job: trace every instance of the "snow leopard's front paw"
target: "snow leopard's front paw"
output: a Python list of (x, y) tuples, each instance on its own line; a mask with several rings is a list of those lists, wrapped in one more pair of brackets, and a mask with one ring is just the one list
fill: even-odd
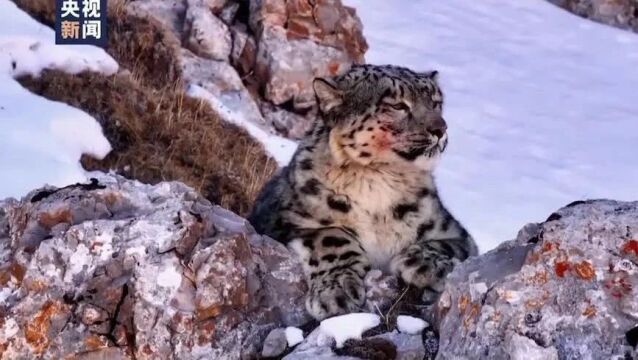
[(365, 302), (365, 286), (362, 278), (354, 272), (347, 269), (339, 272), (331, 273), (310, 280), (310, 290), (306, 302), (306, 309), (315, 319), (320, 320), (333, 316), (359, 311)]
[(393, 258), (391, 265), (392, 271), (400, 277), (405, 283), (425, 290), (424, 298), (428, 298), (439, 293), (442, 289), (445, 277), (453, 268), (455, 264), (455, 260), (435, 249), (430, 248), (427, 244), (416, 244), (412, 245)]

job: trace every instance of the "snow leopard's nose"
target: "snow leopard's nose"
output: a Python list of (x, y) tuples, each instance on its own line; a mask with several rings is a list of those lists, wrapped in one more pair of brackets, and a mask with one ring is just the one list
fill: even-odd
[(442, 138), (444, 135), (447, 129), (447, 125), (443, 118), (439, 116), (436, 117), (432, 119), (427, 127), (427, 131), (438, 138)]

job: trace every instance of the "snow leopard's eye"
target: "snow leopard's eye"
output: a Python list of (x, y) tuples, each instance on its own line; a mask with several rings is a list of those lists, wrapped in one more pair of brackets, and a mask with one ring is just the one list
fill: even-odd
[(398, 102), (400, 103), (395, 103), (393, 104), (387, 103), (387, 105), (394, 109), (399, 111), (403, 111), (407, 112), (410, 111), (410, 108), (406, 103), (402, 102)]

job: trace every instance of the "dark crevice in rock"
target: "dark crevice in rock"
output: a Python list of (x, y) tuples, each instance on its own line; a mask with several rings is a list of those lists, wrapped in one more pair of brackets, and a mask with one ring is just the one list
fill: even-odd
[(122, 306), (125, 300), (129, 293), (128, 284), (124, 284), (120, 298), (117, 303), (113, 314), (109, 321), (109, 328), (106, 334), (103, 335), (114, 344), (118, 344), (117, 339), (114, 334), (114, 332), (118, 323), (118, 319), (120, 312)]
[(48, 189), (42, 190), (37, 193), (31, 198), (30, 202), (33, 203), (41, 201), (54, 194), (60, 191), (67, 189), (72, 189), (77, 188), (83, 190), (89, 191), (101, 189), (105, 189), (107, 186), (100, 185), (97, 179), (91, 178), (89, 184), (76, 183), (68, 186), (51, 190)]
[(391, 342), (387, 340), (379, 338), (367, 338), (369, 339), (355, 340), (347, 340), (342, 348), (334, 348), (333, 351), (336, 355), (343, 356), (349, 356), (369, 360), (385, 360), (396, 359), (397, 355), (397, 347)]
[(564, 207), (567, 208), (568, 208), (587, 203), (587, 201), (580, 200), (569, 203)]
[(635, 327), (626, 332), (625, 336), (627, 341), (631, 346), (635, 348), (638, 344), (638, 326)]
[(553, 213), (544, 221), (547, 222), (559, 220), (562, 218), (562, 215), (561, 215), (557, 213)]
[(429, 324), (422, 332), (421, 336), (425, 352), (424, 360), (434, 360), (438, 354), (439, 348), (439, 336), (435, 329)]

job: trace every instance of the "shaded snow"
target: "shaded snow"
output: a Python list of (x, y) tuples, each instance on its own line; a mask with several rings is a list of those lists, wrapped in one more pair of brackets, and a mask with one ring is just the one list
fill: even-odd
[(303, 332), (301, 329), (294, 327), (288, 327), (285, 329), (285, 333), (287, 341), (288, 347), (293, 347), (300, 343), (304, 340)]
[(2, 182), (0, 188), (0, 199), (10, 196), (20, 197), (30, 190), (45, 184), (61, 186), (80, 181), (85, 181), (86, 177), (79, 163), (81, 153), (87, 153), (99, 158), (104, 157), (111, 149), (98, 123), (87, 114), (62, 103), (54, 102), (32, 94), (12, 79), (22, 75), (38, 75), (42, 69), (58, 69), (71, 73), (77, 73), (84, 70), (99, 71), (110, 75), (118, 70), (118, 64), (101, 49), (90, 46), (55, 46), (53, 30), (38, 23), (7, 0), (0, 0), (0, 13), (4, 14), (2, 29), (0, 33), (0, 171)]
[(399, 331), (403, 333), (412, 334), (412, 335), (421, 333), (424, 328), (429, 324), (421, 319), (411, 316), (399, 315), (397, 318), (397, 327)]
[(638, 195), (638, 98), (638, 35), (582, 19), (542, 0), (395, 0), (344, 0), (348, 5), (355, 6), (364, 26), (364, 33), (371, 47), (365, 58), (370, 63), (403, 65), (419, 70), (438, 69), (446, 99), (444, 115), (449, 124), (450, 144), (438, 170), (438, 182), (444, 202), (476, 238), (482, 251), (495, 247), (498, 243), (515, 237), (517, 231), (527, 222), (542, 221), (553, 211), (574, 200), (586, 198), (612, 198), (622, 200), (635, 200)]
[(206, 100), (224, 120), (235, 124), (241, 126), (246, 129), (248, 133), (262, 143), (265, 149), (277, 162), (281, 166), (285, 166), (291, 159), (297, 147), (297, 143), (291, 140), (275, 135), (269, 133), (245, 119), (243, 115), (226, 107), (221, 101), (204, 88), (196, 85), (190, 85), (187, 91), (187, 95)]
[(181, 285), (182, 277), (180, 272), (173, 266), (169, 265), (160, 272), (157, 277), (157, 284), (164, 287), (171, 288), (177, 288)]
[(349, 339), (361, 339), (363, 333), (368, 330), (373, 328), (380, 324), (380, 318), (378, 315), (369, 313), (352, 313), (326, 319), (322, 321), (321, 320), (320, 329), (322, 333), (331, 337), (336, 341), (336, 346), (339, 347), (343, 346), (344, 342)]

